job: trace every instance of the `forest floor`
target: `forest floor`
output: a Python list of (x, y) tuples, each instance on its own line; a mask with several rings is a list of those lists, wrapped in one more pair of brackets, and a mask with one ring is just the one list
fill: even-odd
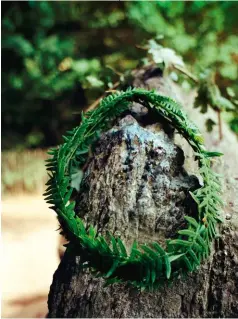
[(34, 318), (45, 317), (47, 313), (47, 298), (53, 275), (59, 263), (58, 251), (59, 239), (59, 234), (55, 231), (58, 227), (58, 223), (54, 214), (47, 206), (42, 196), (13, 196), (2, 198), (2, 274), (2, 318)]

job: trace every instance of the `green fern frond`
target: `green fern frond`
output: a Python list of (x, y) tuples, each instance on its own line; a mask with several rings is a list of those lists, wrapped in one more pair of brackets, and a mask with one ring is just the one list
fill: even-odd
[[(68, 132), (63, 138), (64, 142), (60, 147), (49, 150), (50, 159), (46, 161), (46, 167), (49, 172), (49, 178), (44, 196), (47, 202), (57, 214), (63, 233), (70, 242), (68, 248), (72, 247), (75, 253), (79, 253), (83, 266), (95, 271), (95, 275), (104, 277), (107, 284), (126, 282), (142, 289), (154, 289), (159, 287), (166, 281), (171, 282), (180, 272), (185, 273), (195, 270), (209, 253), (212, 240), (217, 236), (216, 226), (220, 219), (219, 213), (222, 202), (220, 198), (221, 184), (217, 175), (211, 169), (210, 158), (221, 155), (221, 153), (206, 151), (203, 143), (203, 139), (197, 127), (187, 119), (180, 105), (170, 98), (160, 95), (156, 92), (135, 88), (130, 88), (124, 92), (119, 91), (108, 96), (101, 101), (98, 108), (82, 115), (81, 125)], [(132, 246), (129, 254), (125, 245), (121, 239), (109, 234), (106, 239), (97, 233), (95, 227), (91, 226), (87, 229), (81, 219), (74, 212), (75, 202), (70, 202), (73, 190), (71, 186), (72, 172), (79, 170), (85, 161), (91, 145), (96, 141), (99, 132), (102, 132), (109, 128), (117, 117), (129, 108), (133, 101), (141, 103), (148, 107), (153, 108), (182, 134), (194, 150), (204, 185), (190, 194), (198, 206), (199, 216), (198, 220), (192, 217), (186, 216), (187, 228), (179, 231), (177, 239), (168, 240), (166, 249), (162, 248), (156, 241), (148, 245), (140, 245), (135, 241)]]

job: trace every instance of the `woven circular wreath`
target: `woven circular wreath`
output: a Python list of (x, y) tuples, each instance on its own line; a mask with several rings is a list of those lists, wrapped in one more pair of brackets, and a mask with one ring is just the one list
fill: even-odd
[[(103, 99), (98, 107), (94, 110), (82, 115), (82, 121), (80, 126), (75, 128), (64, 136), (64, 143), (57, 148), (49, 151), (51, 156), (46, 165), (49, 172), (49, 178), (45, 195), (47, 203), (52, 204), (51, 208), (57, 213), (63, 233), (69, 241), (67, 249), (76, 254), (80, 255), (82, 267), (89, 268), (95, 276), (106, 278), (106, 285), (118, 282), (125, 282), (144, 289), (155, 289), (167, 281), (171, 281), (179, 275), (194, 271), (204, 259), (209, 256), (212, 242), (217, 235), (216, 224), (221, 221), (219, 213), (222, 202), (220, 198), (221, 186), (218, 175), (211, 170), (211, 158), (223, 154), (216, 152), (208, 152), (203, 145), (203, 139), (197, 127), (189, 121), (179, 105), (175, 101), (156, 92), (136, 88), (121, 92), (117, 92)], [(102, 132), (107, 130), (113, 125), (113, 121), (121, 114), (128, 109), (133, 101), (137, 102), (149, 108), (153, 108), (177, 130), (188, 141), (195, 153), (195, 158), (198, 162), (199, 172), (203, 180), (203, 186), (190, 194), (198, 206), (198, 214), (197, 219), (188, 216), (184, 217), (187, 223), (187, 228), (178, 231), (177, 239), (167, 240), (166, 249), (156, 242), (141, 245), (135, 241), (129, 252), (120, 238), (108, 233), (105, 237), (98, 234), (96, 228), (92, 226), (86, 227), (81, 219), (74, 212), (75, 202), (70, 200), (73, 191), (72, 178), (77, 172), (82, 174), (82, 168), (88, 157), (89, 148), (98, 138)]]

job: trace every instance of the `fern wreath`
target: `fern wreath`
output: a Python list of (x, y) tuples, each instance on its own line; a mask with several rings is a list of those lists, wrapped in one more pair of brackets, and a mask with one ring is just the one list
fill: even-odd
[[(51, 203), (51, 207), (57, 214), (63, 233), (69, 241), (67, 249), (80, 256), (82, 267), (89, 268), (94, 275), (105, 278), (105, 286), (117, 282), (124, 282), (142, 289), (155, 289), (166, 282), (170, 282), (180, 275), (196, 270), (200, 263), (210, 255), (212, 241), (217, 237), (216, 224), (220, 222), (219, 211), (222, 205), (220, 176), (213, 172), (211, 168), (211, 158), (223, 154), (216, 152), (208, 152), (203, 145), (203, 139), (197, 127), (190, 122), (182, 110), (180, 105), (170, 98), (158, 94), (158, 92), (135, 88), (113, 94), (103, 99), (97, 108), (82, 115), (81, 125), (68, 132), (63, 138), (65, 142), (57, 148), (52, 149), (48, 152), (51, 156), (46, 165), (49, 172), (49, 178), (45, 194), (47, 203)], [(156, 242), (142, 245), (134, 242), (129, 253), (121, 239), (109, 233), (105, 236), (101, 236), (93, 226), (86, 227), (81, 219), (74, 212), (75, 202), (70, 200), (73, 190), (71, 185), (72, 175), (84, 165), (88, 155), (90, 145), (96, 141), (102, 132), (110, 128), (117, 117), (129, 108), (133, 101), (138, 102), (149, 108), (153, 108), (165, 119), (188, 141), (195, 153), (195, 158), (198, 162), (199, 172), (203, 180), (203, 186), (190, 194), (198, 206), (198, 215), (196, 219), (186, 215), (187, 228), (178, 231), (177, 239), (167, 240), (166, 249)]]

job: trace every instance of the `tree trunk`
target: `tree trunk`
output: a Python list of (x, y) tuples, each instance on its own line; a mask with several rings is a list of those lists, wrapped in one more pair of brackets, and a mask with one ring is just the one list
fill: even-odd
[[(85, 219), (86, 223), (96, 225), (100, 233), (104, 234), (107, 230), (120, 236), (129, 248), (135, 238), (141, 243), (157, 241), (163, 246), (167, 238), (172, 238), (184, 222), (184, 215), (196, 215), (196, 208), (188, 195), (189, 191), (199, 187), (199, 180), (196, 176), (196, 164), (193, 159), (191, 150), (186, 142), (175, 134), (173, 129), (154, 114), (154, 113), (134, 103), (130, 113), (117, 121), (112, 129), (101, 136), (90, 159), (84, 178), (81, 192), (77, 199), (76, 213)], [(237, 141), (224, 122), (224, 141), (216, 140), (217, 132), (210, 134), (205, 133), (204, 116), (192, 108), (192, 101), (194, 94), (186, 95), (167, 79), (161, 77), (157, 68), (148, 69), (135, 72), (134, 86), (158, 89), (160, 93), (170, 96), (182, 103), (190, 118), (196, 122), (204, 134), (209, 150), (214, 148), (225, 153), (224, 158), (215, 166), (216, 170), (225, 174), (224, 183), (224, 199), (226, 203), (224, 214), (225, 223), (220, 227), (221, 237), (214, 243), (213, 252), (208, 260), (194, 273), (189, 274), (186, 279), (179, 279), (170, 287), (165, 286), (160, 290), (153, 292), (141, 292), (122, 283), (103, 288), (104, 280), (95, 278), (88, 272), (80, 270), (80, 257), (66, 252), (54, 276), (50, 290), (48, 303), (49, 309), (48, 317), (190, 317), (238, 317), (238, 230), (238, 204), (236, 199), (238, 174), (237, 169), (238, 160), (235, 146)], [(211, 112), (210, 117), (217, 116)]]

